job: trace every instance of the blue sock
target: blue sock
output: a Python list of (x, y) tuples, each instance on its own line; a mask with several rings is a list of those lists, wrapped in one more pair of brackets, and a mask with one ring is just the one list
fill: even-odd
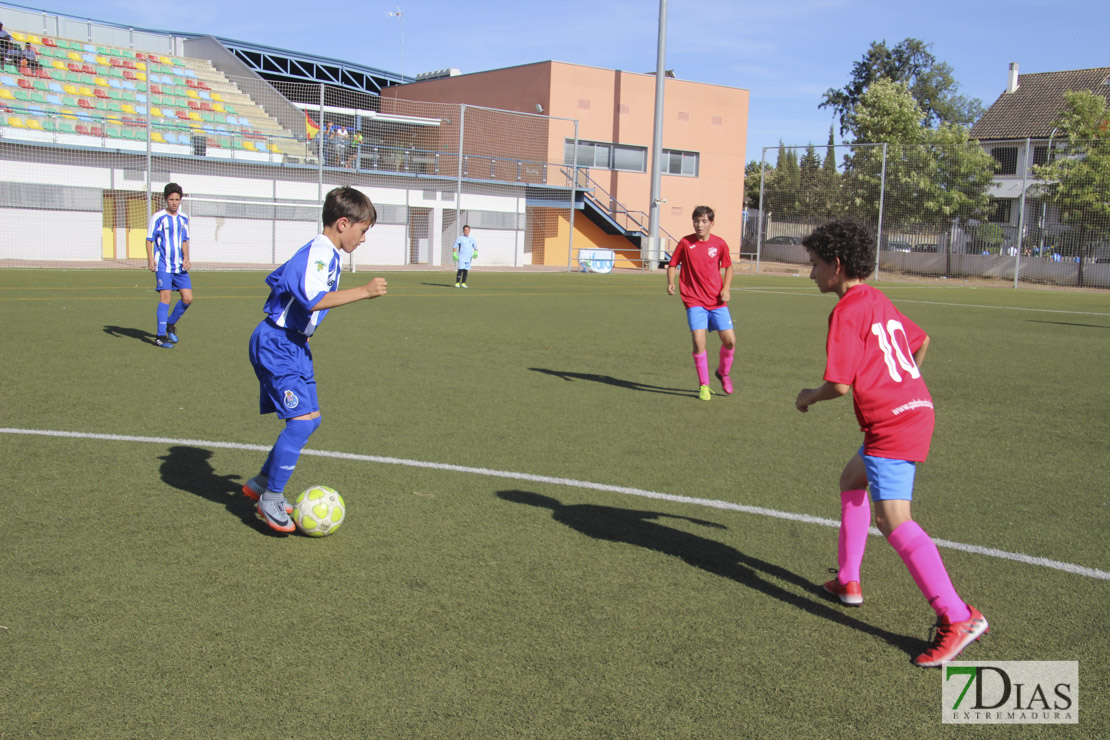
[(179, 300), (174, 307), (172, 313), (169, 317), (168, 322), (170, 324), (176, 324), (181, 317), (188, 308), (190, 304), (186, 304), (181, 300)]
[(271, 456), (268, 460), (270, 467), (267, 490), (278, 493), (283, 491), (297, 464), (301, 451), (318, 425), (317, 420), (289, 420), (277, 439), (271, 451)]
[(169, 305), (159, 302), (157, 308), (157, 336), (161, 337), (165, 337), (167, 333), (167, 320), (169, 312)]

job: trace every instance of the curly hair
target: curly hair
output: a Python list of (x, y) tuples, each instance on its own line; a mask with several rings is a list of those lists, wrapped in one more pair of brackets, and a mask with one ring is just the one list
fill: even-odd
[(875, 268), (876, 243), (870, 228), (854, 218), (841, 218), (826, 222), (802, 239), (802, 245), (824, 262), (831, 263), (839, 260), (847, 277), (854, 279), (864, 279), (871, 275)]

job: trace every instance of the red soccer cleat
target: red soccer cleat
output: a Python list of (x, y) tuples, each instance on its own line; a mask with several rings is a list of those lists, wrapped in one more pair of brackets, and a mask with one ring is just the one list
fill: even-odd
[(823, 585), (823, 589), (828, 593), (837, 597), (843, 604), (851, 606), (860, 606), (863, 602), (863, 598), (859, 581), (852, 581), (842, 586), (836, 578), (834, 578)]
[(950, 623), (946, 615), (938, 619), (933, 645), (913, 660), (916, 666), (923, 667), (936, 667), (953, 660), (970, 644), (978, 640), (989, 631), (988, 622), (978, 610), (969, 606), (972, 615), (965, 621)]

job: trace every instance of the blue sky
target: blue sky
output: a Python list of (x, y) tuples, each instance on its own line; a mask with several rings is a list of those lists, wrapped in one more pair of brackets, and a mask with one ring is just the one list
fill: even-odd
[[(764, 145), (826, 143), (832, 112), (817, 107), (825, 90), (847, 84), (853, 63), (860, 59), (872, 41), (885, 39), (890, 46), (910, 36), (931, 43), (934, 56), (952, 66), (961, 93), (990, 105), (1004, 89), (1009, 62), (1018, 62), (1022, 73), (1110, 66), (1110, 51), (1104, 39), (1110, 23), (1110, 3), (1105, 0), (932, 0), (928, 2), (861, 0), (793, 0), (789, 2), (747, 2), (743, 0), (669, 0), (666, 66), (683, 79), (748, 89), (751, 93), (747, 158), (759, 160)], [(641, 72), (655, 72), (659, 0), (566, 0), (553, 4), (498, 0), (347, 0), (324, 4), (302, 0), (192, 0), (138, 4), (130, 0), (46, 0), (40, 5), (23, 0), (15, 4), (138, 26), (205, 33), (338, 58), (400, 73), (402, 64), (402, 22), (385, 14), (400, 9), (404, 14), (404, 71), (407, 75), (454, 66), (465, 73), (548, 60)]]

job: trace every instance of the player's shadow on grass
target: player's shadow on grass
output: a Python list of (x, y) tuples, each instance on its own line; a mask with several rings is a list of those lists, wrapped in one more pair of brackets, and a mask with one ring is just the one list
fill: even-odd
[(449, 288), (454, 288), (454, 282), (446, 283), (440, 283), (422, 282), (421, 285), (432, 287)]
[(110, 336), (117, 337), (124, 337), (138, 340), (153, 344), (154, 342), (154, 335), (144, 330), (134, 328), (109, 325), (104, 327), (103, 331)]
[[(552, 510), (554, 520), (593, 538), (630, 544), (679, 558), (690, 565), (750, 588), (811, 614), (881, 639), (912, 657), (929, 646), (923, 640), (893, 633), (855, 618), (828, 604), (819, 585), (780, 566), (753, 557), (720, 542), (659, 524), (654, 521), (666, 518), (679, 519), (715, 529), (727, 529), (724, 525), (708, 521), (650, 511), (633, 510), (588, 504), (564, 505), (554, 498), (522, 490), (502, 490), (495, 494), (504, 500)], [(764, 578), (761, 574), (792, 584), (805, 592), (800, 595)]]
[(553, 370), (533, 367), (529, 370), (550, 375), (560, 378), (568, 382), (579, 380), (602, 383), (631, 390), (688, 397), (696, 397), (698, 392), (684, 389), (657, 386), (621, 379), (606, 375)]
[(175, 488), (223, 505), (246, 524), (263, 533), (277, 535), (272, 529), (258, 518), (253, 503), (242, 494), (242, 486), (238, 475), (218, 475), (209, 461), (213, 454), (209, 449), (179, 445), (170, 447), (167, 454), (159, 458), (162, 462), (160, 472), (163, 482)]
[(1110, 326), (1104, 325), (1099, 325), (1084, 323), (1069, 322), (1028, 319), (1029, 322), (1034, 323), (1052, 324), (1066, 326), (1073, 326), (1087, 328), (1091, 328), (1110, 329)]

